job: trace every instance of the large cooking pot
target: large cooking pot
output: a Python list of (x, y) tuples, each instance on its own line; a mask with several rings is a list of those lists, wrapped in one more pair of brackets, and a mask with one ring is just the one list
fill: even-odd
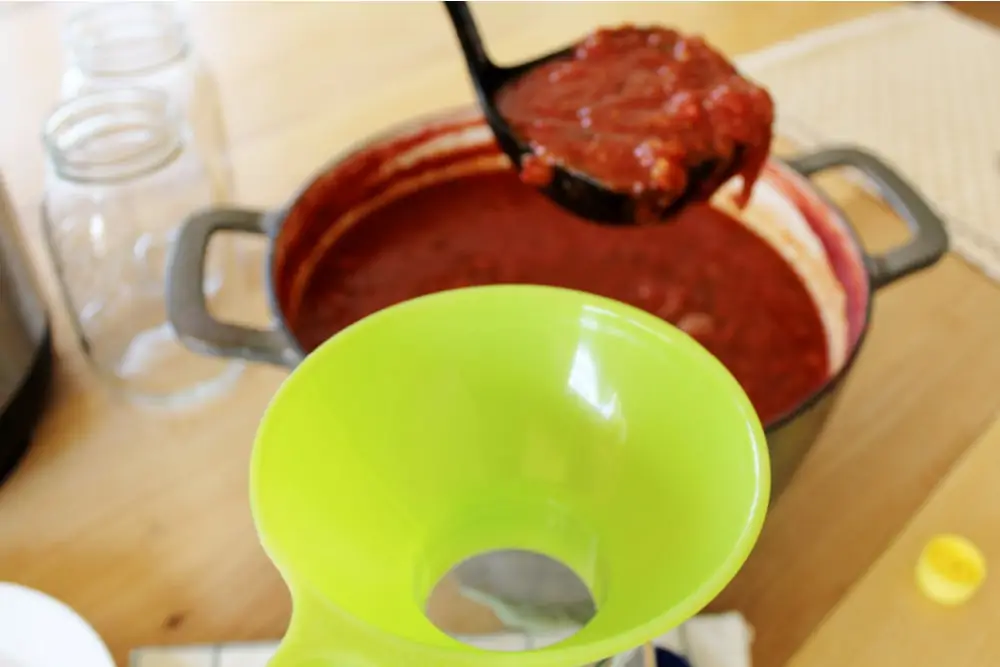
[[(365, 141), (318, 173), (282, 210), (268, 212), (227, 208), (199, 212), (186, 221), (176, 240), (169, 263), (167, 304), (169, 317), (184, 345), (201, 353), (295, 366), (305, 354), (289, 327), (289, 319), (318, 262), (342, 233), (369, 211), (421, 187), (471, 173), (510, 168), (478, 112), (467, 108), (412, 122)], [(854, 148), (831, 148), (790, 160), (771, 159), (757, 185), (751, 204), (737, 216), (779, 252), (798, 274), (814, 299), (827, 335), (830, 375), (826, 383), (792, 410), (766, 425), (773, 469), (773, 490), (780, 493), (816, 438), (855, 359), (869, 324), (873, 291), (936, 262), (948, 248), (943, 222), (904, 180), (876, 157)], [(211, 236), (224, 231), (268, 235), (270, 242), (267, 294), (277, 322), (271, 330), (257, 330), (216, 320), (207, 310), (203, 285), (205, 253)], [(837, 166), (852, 166), (871, 178), (892, 207), (909, 225), (914, 235), (904, 245), (880, 255), (867, 255), (844, 216), (811, 185), (807, 176)]]

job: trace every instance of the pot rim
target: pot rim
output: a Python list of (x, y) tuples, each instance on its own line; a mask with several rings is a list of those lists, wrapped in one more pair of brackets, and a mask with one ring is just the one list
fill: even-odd
[(848, 342), (852, 345), (840, 368), (829, 376), (824, 383), (794, 407), (764, 425), (766, 432), (777, 431), (808, 411), (823, 399), (835, 391), (852, 368), (867, 337), (873, 312), (874, 295), (876, 290), (873, 284), (870, 268), (871, 259), (849, 219), (824, 191), (813, 185), (809, 178), (797, 171), (788, 162), (771, 155), (768, 159), (778, 162), (804, 186), (809, 188), (830, 211), (838, 217), (847, 236), (861, 260), (864, 270), (865, 284), (864, 296), (865, 306), (860, 328), (856, 340)]

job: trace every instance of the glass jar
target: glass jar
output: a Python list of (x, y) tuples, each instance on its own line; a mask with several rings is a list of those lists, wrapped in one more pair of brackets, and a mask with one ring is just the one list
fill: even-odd
[(63, 32), (63, 40), (68, 56), (68, 64), (62, 76), (61, 95), (65, 100), (100, 89), (136, 86), (160, 89), (167, 93), (183, 114), (206, 165), (213, 190), (213, 200), (219, 203), (228, 203), (232, 196), (232, 173), (228, 152), (228, 141), (216, 81), (210, 70), (194, 49), (186, 24), (175, 3), (118, 2), (89, 5), (71, 15)]
[[(63, 103), (48, 117), (43, 130), (47, 155), (45, 196), (43, 206), (43, 231), (61, 291), (83, 351), (96, 370), (116, 389), (139, 402), (175, 406), (204, 400), (228, 388), (243, 370), (243, 363), (207, 358), (187, 350), (177, 341), (165, 315), (165, 279), (167, 252), (181, 222), (193, 211), (217, 202), (206, 165), (181, 115), (162, 91), (129, 87), (87, 93)], [(232, 249), (219, 243), (210, 253), (205, 288), (214, 307), (224, 309), (237, 295), (231, 277)]]

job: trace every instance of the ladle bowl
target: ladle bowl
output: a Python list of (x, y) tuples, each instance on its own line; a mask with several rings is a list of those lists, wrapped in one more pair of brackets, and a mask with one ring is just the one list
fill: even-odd
[[(488, 54), (468, 4), (462, 1), (450, 0), (443, 3), (459, 42), (480, 107), (500, 147), (518, 170), (525, 157), (535, 153), (529, 144), (517, 134), (497, 106), (497, 95), (504, 86), (513, 82), (535, 68), (551, 61), (570, 57), (574, 47), (565, 47), (516, 65), (502, 66), (495, 64)], [(614, 190), (590, 175), (561, 164), (552, 164), (552, 181), (540, 190), (554, 202), (582, 218), (599, 224), (628, 226), (652, 221), (649, 214), (642, 212), (650, 207), (640, 205), (634, 194), (628, 191)], [(738, 173), (743, 159), (745, 146), (738, 146), (728, 160), (710, 160), (690, 169), (686, 188), (670, 199), (663, 193), (663, 201), (651, 210), (659, 221), (665, 221), (689, 203), (706, 200), (723, 184)]]
[[(661, 320), (622, 303), (579, 292), (548, 287), (502, 285), (441, 292), (384, 309), (337, 334), (305, 359), (284, 382), (262, 419), (252, 454), (251, 495), (253, 515), (262, 544), (293, 593), (293, 617), (271, 667), (577, 667), (629, 650), (685, 621), (711, 600), (738, 571), (759, 535), (769, 494), (769, 466), (763, 430), (744, 392), (722, 364), (684, 333)], [(461, 643), (436, 627), (424, 613), (431, 589), (453, 566), (475, 555), (516, 548), (549, 556), (571, 568), (591, 589), (598, 611), (578, 633), (555, 645), (526, 652), (493, 652)]]

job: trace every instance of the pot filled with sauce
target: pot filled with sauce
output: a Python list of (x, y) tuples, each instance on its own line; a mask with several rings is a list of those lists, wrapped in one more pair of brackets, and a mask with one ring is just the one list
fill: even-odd
[[(361, 144), (319, 172), (283, 209), (271, 212), (219, 208), (194, 215), (181, 229), (170, 259), (167, 310), (182, 342), (203, 353), (292, 366), (336, 332), (383, 308), (424, 294), (476, 285), (512, 283), (553, 285), (593, 293), (643, 308), (686, 331), (726, 365), (747, 392), (767, 430), (775, 492), (782, 490), (819, 432), (865, 337), (875, 290), (937, 261), (948, 247), (942, 222), (910, 186), (877, 158), (853, 148), (830, 149), (788, 161), (768, 160), (745, 209), (731, 203), (740, 192), (739, 178), (725, 185), (709, 203), (691, 205), (666, 224), (614, 227), (595, 225), (574, 217), (518, 178), (478, 111), (462, 108), (395, 128)], [(255, 330), (216, 320), (206, 311), (202, 283), (204, 257), (210, 237), (221, 230), (260, 234), (270, 237), (267, 293), (277, 322), (272, 330)], [(914, 232), (907, 243), (877, 257), (865, 253), (844, 216), (810, 185), (809, 174), (845, 164), (865, 172)]]

